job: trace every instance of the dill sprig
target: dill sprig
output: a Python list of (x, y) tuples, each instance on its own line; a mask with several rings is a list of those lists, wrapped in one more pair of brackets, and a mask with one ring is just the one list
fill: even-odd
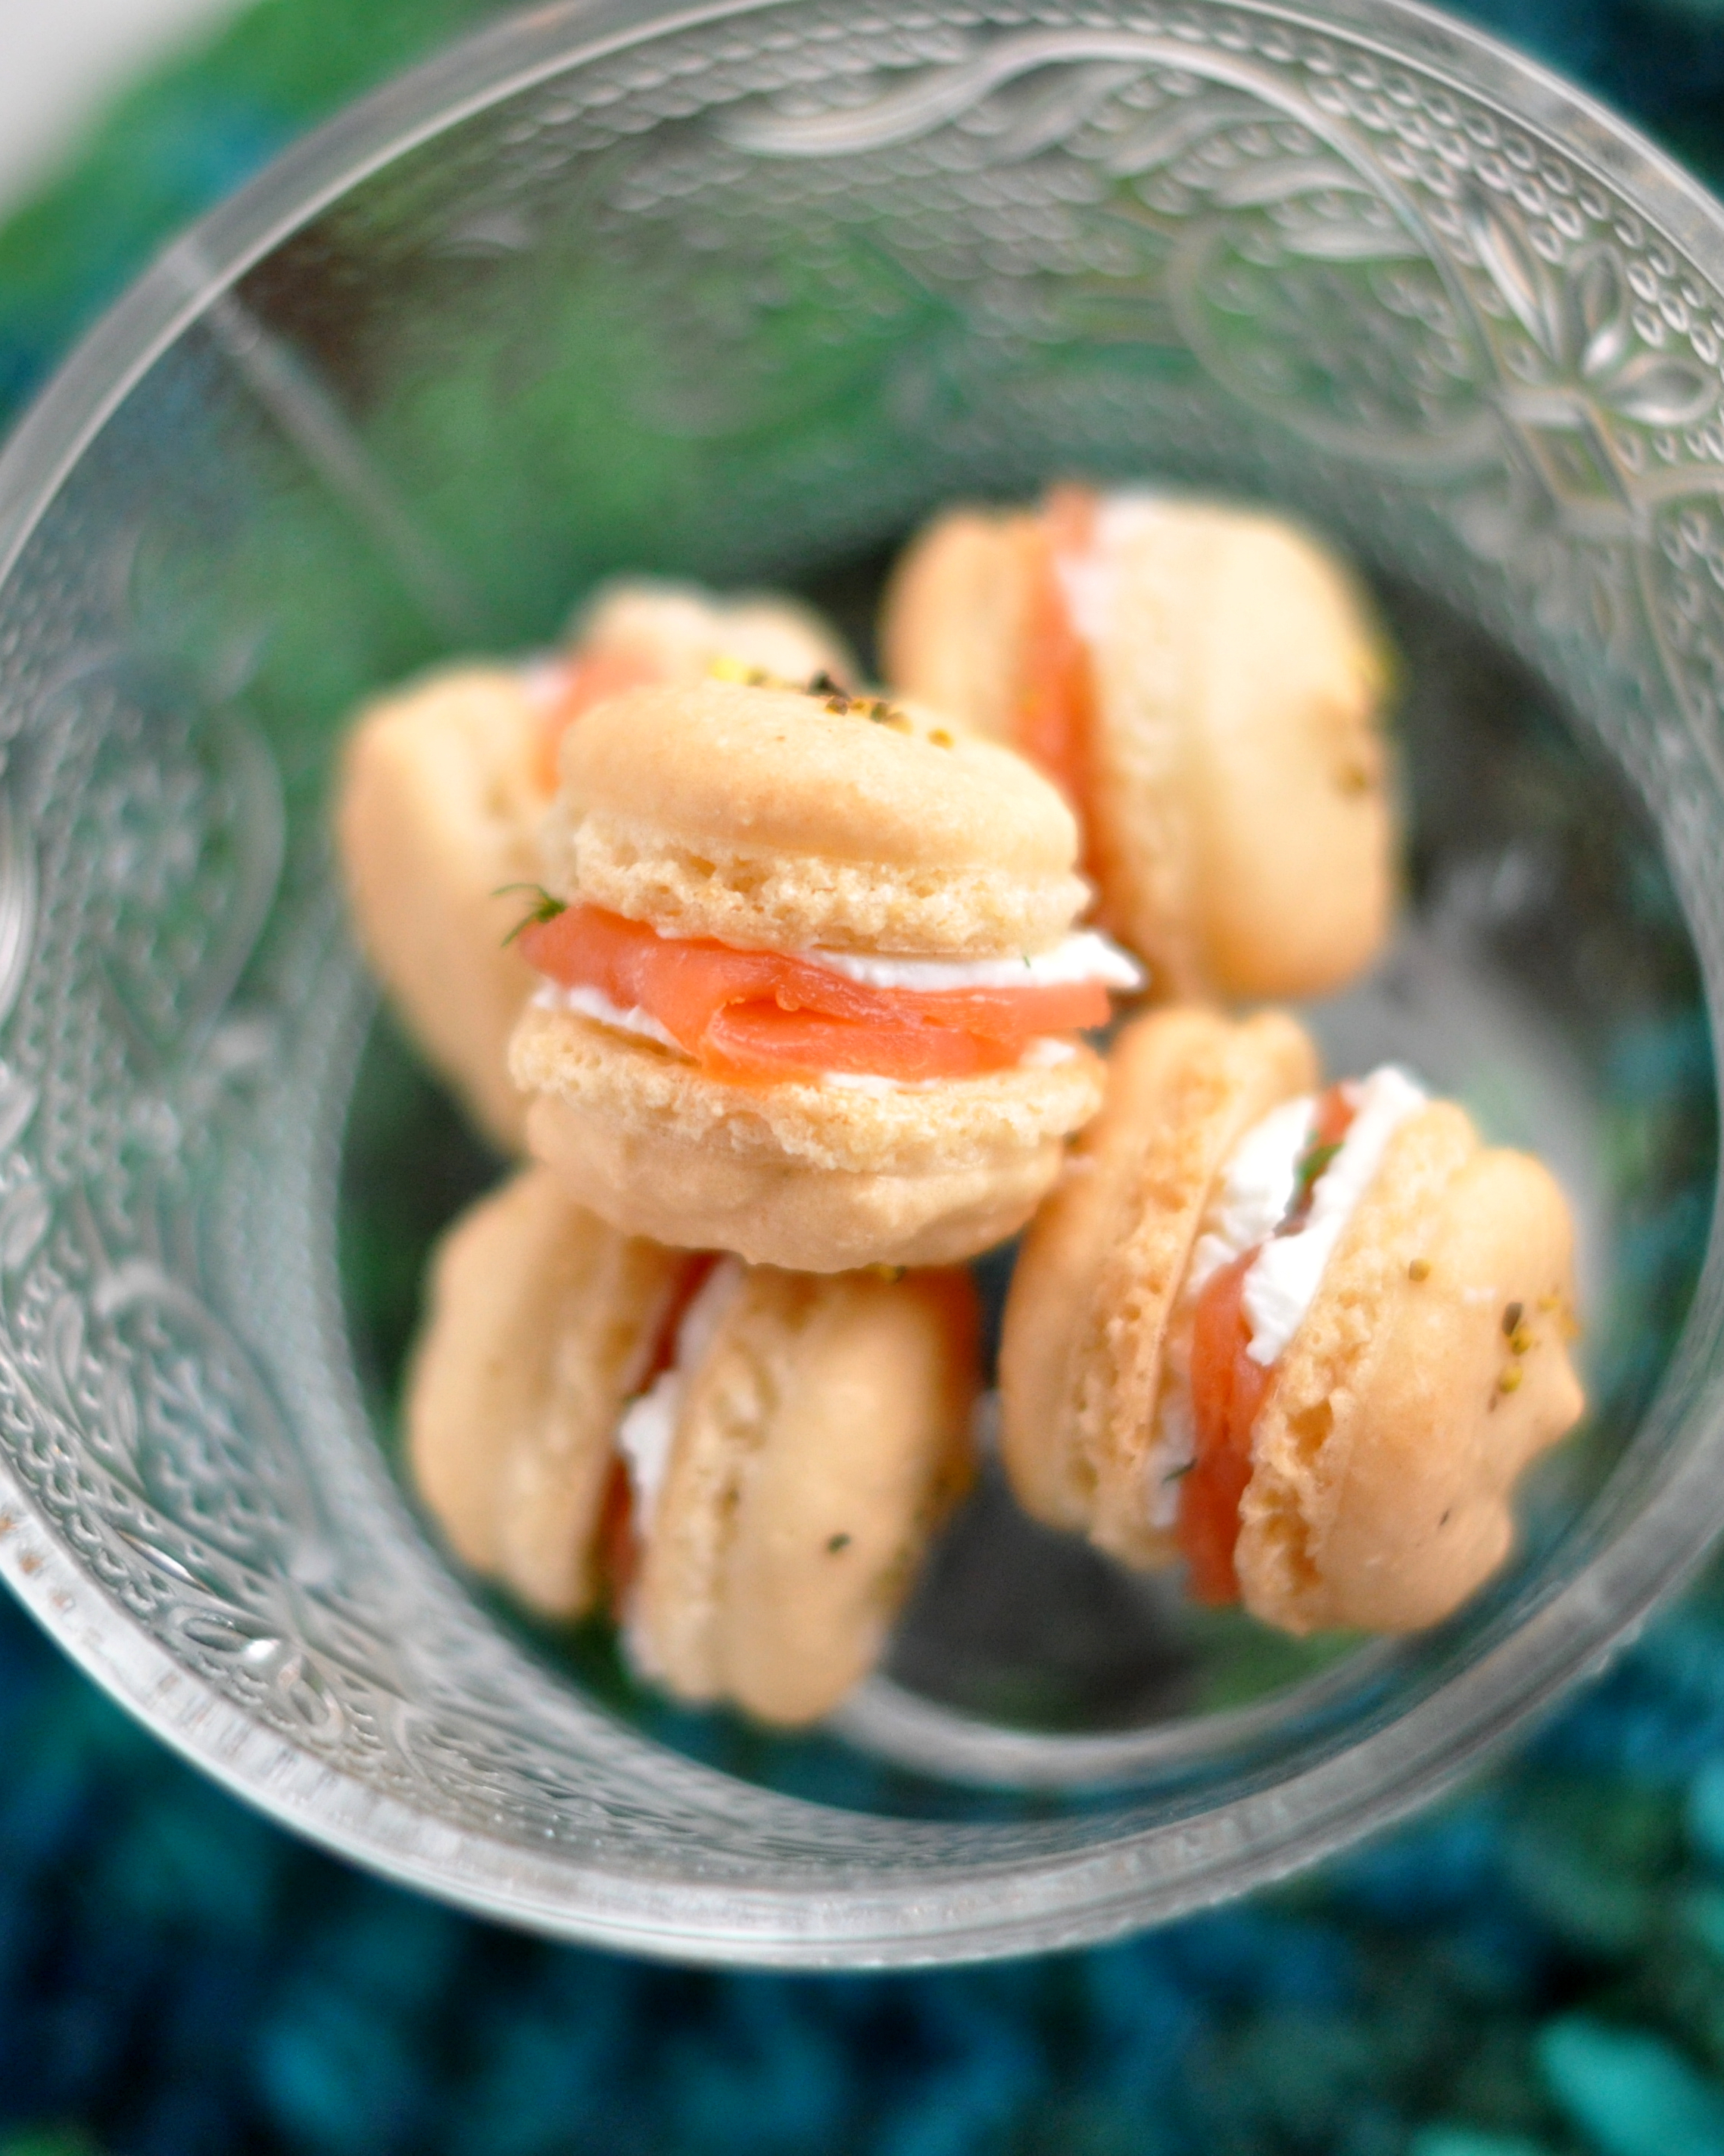
[(567, 904), (535, 882), (516, 882), (499, 887), (490, 895), (500, 897), (517, 891), (531, 891), (536, 894), (536, 903), (516, 925), (503, 939), (503, 947), (507, 947), (531, 925), (549, 921), (567, 910)]

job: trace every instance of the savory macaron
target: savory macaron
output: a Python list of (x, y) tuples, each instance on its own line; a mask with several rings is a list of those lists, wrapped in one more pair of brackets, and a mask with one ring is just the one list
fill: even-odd
[(591, 712), (563, 740), (561, 789), (541, 841), (546, 896), (516, 946), (543, 979), (511, 1045), (513, 1076), (530, 1096), (529, 1147), (564, 1176), (572, 1195), (621, 1229), (806, 1271), (952, 1261), (980, 1251), (1020, 1227), (1057, 1173), (1064, 1141), (1100, 1104), (1102, 1066), (1078, 1035), (1107, 1019), (1110, 988), (1137, 984), (1133, 963), (1075, 921), (1090, 894), (1075, 870), (1077, 828), (1061, 797), (1020, 757), (909, 706), (832, 691), (805, 693), (711, 680), (619, 696)]
[(1008, 1297), (1001, 1358), (1002, 1444), (1009, 1475), (1025, 1508), (1141, 1566), (1186, 1560), (1193, 1594), (1297, 1634), (1333, 1626), (1403, 1632), (1443, 1619), (1502, 1563), (1513, 1543), (1512, 1489), (1528, 1461), (1573, 1427), (1584, 1404), (1568, 1349), (1574, 1331), (1572, 1222), (1561, 1190), (1534, 1158), (1482, 1145), (1467, 1116), (1392, 1066), (1320, 1091), (1312, 1045), (1291, 1019), (1270, 1011), (1238, 1024), (1203, 1009), (1172, 1009), (1138, 1020), (1115, 1047), (1106, 1108), (1078, 1142), (1064, 1179), (1027, 1235)]
[(957, 509), (940, 517), (912, 543), (896, 568), (885, 603), (880, 645), (890, 685), (1022, 750), (1060, 786), (1080, 814), (1103, 923), (1149, 963), (1157, 993), (1166, 998), (1308, 996), (1339, 987), (1370, 964), (1388, 937), (1396, 886), (1396, 825), (1380, 721), (1391, 675), (1388, 643), (1358, 584), (1328, 551), (1280, 517), (1219, 502), (1132, 491), (1105, 494), (1064, 486), (1033, 512)]
[(616, 1232), (572, 1203), (548, 1170), (531, 1168), (462, 1217), (439, 1246), (426, 1323), (413, 1358), (406, 1399), (409, 1457), (419, 1492), (457, 1555), (546, 1616), (572, 1618), (608, 1599), (639, 1674), (688, 1701), (730, 1700), (766, 1721), (793, 1725), (824, 1714), (875, 1662), (931, 1533), (971, 1479), (969, 1425), (977, 1385), (974, 1291), (962, 1273), (811, 1277), (744, 1266), (736, 1258), (669, 1250)]
[(521, 666), (465, 665), (441, 670), (374, 702), (358, 716), (343, 751), (335, 819), (338, 844), (360, 943), (429, 1061), (455, 1087), (483, 1132), (506, 1151), (521, 1150), (523, 1102), (507, 1077), (506, 1041), (533, 978), (505, 939), (520, 915), (519, 886), (537, 881), (537, 828), (555, 785), (557, 747), (571, 722), (608, 696), (651, 680), (697, 679), (717, 665), (803, 680), (819, 673), (854, 679), (854, 664), (839, 640), (805, 607), (772, 598), (716, 598), (681, 585), (626, 580), (603, 587), (575, 621), (567, 649)]

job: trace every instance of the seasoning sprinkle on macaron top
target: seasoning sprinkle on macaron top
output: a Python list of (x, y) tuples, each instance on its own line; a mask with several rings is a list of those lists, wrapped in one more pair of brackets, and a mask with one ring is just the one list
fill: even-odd
[(1074, 926), (1090, 895), (1075, 869), (1077, 829), (1060, 795), (1021, 758), (902, 701), (711, 680), (638, 691), (599, 707), (565, 739), (560, 793), (543, 833), (543, 876), (566, 910), (521, 932), (517, 947), (543, 978), (511, 1050), (515, 1079), (532, 1096), (528, 1141), (582, 1201), (619, 1226), (815, 1271), (880, 1262), (945, 1262), (983, 1249), (1020, 1225), (1057, 1171), (1061, 1140), (1095, 1111), (1101, 1065), (1078, 1036), (1107, 1020), (1111, 991), (1139, 987), (1141, 969), (1100, 936)]

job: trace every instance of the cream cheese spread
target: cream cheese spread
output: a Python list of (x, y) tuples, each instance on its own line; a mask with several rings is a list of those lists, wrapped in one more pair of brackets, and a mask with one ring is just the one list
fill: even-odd
[[(1213, 1275), (1255, 1247), (1260, 1254), (1245, 1275), (1241, 1302), (1252, 1332), (1247, 1353), (1264, 1368), (1278, 1361), (1307, 1313), (1341, 1234), (1373, 1178), (1393, 1133), (1426, 1101), (1426, 1093), (1396, 1066), (1383, 1066), (1357, 1085), (1352, 1119), (1336, 1154), (1313, 1185), (1309, 1211), (1297, 1231), (1276, 1235), (1296, 1190), (1299, 1164), (1310, 1145), (1315, 1096), (1301, 1096), (1280, 1105), (1246, 1132), (1235, 1148), (1210, 1201), (1188, 1265), (1181, 1298), (1188, 1312)], [(1180, 1477), (1195, 1457), (1195, 1427), (1190, 1394), (1188, 1327), (1181, 1327), (1161, 1387), (1147, 1471), (1152, 1486), (1151, 1522), (1166, 1532), (1178, 1522)]]
[(746, 1270), (740, 1260), (728, 1256), (719, 1262), (691, 1299), (678, 1327), (671, 1363), (645, 1391), (629, 1404), (618, 1424), (614, 1443), (628, 1469), (632, 1494), (634, 1532), (643, 1547), (649, 1536), (669, 1460), (689, 1375), (703, 1358), (742, 1284)]
[(941, 994), (973, 989), (1039, 988), (1097, 983), (1122, 991), (1135, 991), (1144, 986), (1145, 973), (1137, 963), (1106, 937), (1090, 930), (1072, 932), (1049, 951), (1008, 957), (969, 961), (859, 954), (813, 948), (794, 955), (801, 960), (870, 988)]
[(1270, 1237), (1245, 1276), (1241, 1303), (1253, 1334), (1248, 1351), (1253, 1360), (1267, 1368), (1279, 1359), (1309, 1310), (1325, 1268), (1348, 1221), (1372, 1179), (1395, 1132), (1425, 1103), (1428, 1096), (1404, 1071), (1386, 1065), (1358, 1084), (1353, 1116), (1337, 1153), (1314, 1183), (1310, 1209), (1297, 1231)]
[(535, 1007), (581, 1014), (614, 1029), (653, 1040), (680, 1055), (685, 1053), (670, 1031), (648, 1012), (639, 1006), (624, 1009), (614, 1004), (600, 990), (586, 985), (570, 986), (546, 979), (535, 992), (532, 1000)]
[(1168, 507), (1162, 497), (1139, 491), (1125, 491), (1103, 495), (1096, 506), (1090, 546), (1081, 552), (1056, 554), (1054, 569), (1070, 623), (1081, 639), (1094, 649), (1108, 638), (1116, 612), (1119, 552), (1147, 529), (1165, 518)]

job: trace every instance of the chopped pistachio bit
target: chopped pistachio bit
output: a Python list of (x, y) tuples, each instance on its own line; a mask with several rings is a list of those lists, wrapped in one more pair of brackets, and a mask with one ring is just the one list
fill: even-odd
[(1499, 1390), (1505, 1394), (1511, 1394), (1518, 1389), (1522, 1381), (1524, 1372), (1518, 1364), (1510, 1364), (1500, 1375), (1497, 1382)]
[(955, 737), (944, 727), (936, 727), (931, 731), (928, 737), (931, 744), (939, 747), (950, 749), (956, 746)]
[(1338, 773), (1337, 782), (1340, 793), (1349, 798), (1357, 797), (1372, 790), (1371, 775), (1362, 765), (1348, 764)]
[(1523, 1324), (1517, 1327), (1510, 1337), (1511, 1352), (1517, 1357), (1526, 1355), (1536, 1344), (1536, 1337), (1530, 1327)]
[(839, 1554), (849, 1547), (853, 1537), (847, 1532), (839, 1532), (829, 1537), (826, 1546), (829, 1553)]

